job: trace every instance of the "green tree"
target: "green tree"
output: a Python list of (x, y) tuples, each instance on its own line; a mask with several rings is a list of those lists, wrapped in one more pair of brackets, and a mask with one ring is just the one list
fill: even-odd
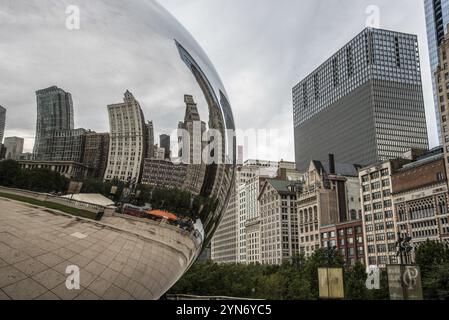
[(416, 252), (416, 264), (420, 267), (423, 277), (428, 276), (432, 272), (435, 266), (449, 262), (449, 252), (448, 248), (444, 244), (428, 240), (424, 243), (419, 246)]
[(345, 273), (345, 291), (346, 299), (351, 300), (366, 300), (368, 295), (368, 290), (366, 286), (367, 272), (366, 274), (365, 266), (358, 261), (355, 265), (347, 269)]
[(17, 183), (20, 178), (22, 174), (22, 170), (20, 165), (17, 161), (11, 160), (0, 161), (0, 184), (1, 186), (10, 187), (17, 187)]
[(416, 263), (420, 268), (422, 274), (422, 278), (424, 295), (426, 299), (449, 299), (449, 249), (445, 244), (432, 241), (428, 241), (419, 246), (416, 252)]

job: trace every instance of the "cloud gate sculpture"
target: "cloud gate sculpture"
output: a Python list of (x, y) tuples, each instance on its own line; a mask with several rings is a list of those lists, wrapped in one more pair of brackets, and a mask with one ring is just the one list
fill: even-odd
[[(235, 151), (234, 120), (226, 91), (212, 63), (194, 39), (160, 4), (152, 0), (127, 1), (117, 0), (84, 1), (80, 0), (0, 0), (0, 73), (2, 77), (0, 104), (8, 109), (10, 129), (34, 140), (33, 156), (27, 163), (51, 165), (83, 162), (77, 158), (76, 137), (100, 132), (109, 133), (109, 147), (102, 180), (125, 185), (117, 212), (104, 215), (100, 221), (87, 220), (6, 201), (0, 203), (0, 258), (5, 261), (0, 270), (6, 280), (13, 269), (20, 276), (0, 284), (0, 289), (11, 298), (28, 297), (24, 291), (37, 291), (31, 298), (45, 297), (64, 299), (86, 298), (99, 299), (158, 299), (174, 285), (195, 261), (211, 240), (224, 212), (234, 180)], [(66, 283), (70, 267), (79, 268), (80, 288), (75, 290)], [(144, 192), (149, 194), (147, 203), (137, 203), (136, 199)]]

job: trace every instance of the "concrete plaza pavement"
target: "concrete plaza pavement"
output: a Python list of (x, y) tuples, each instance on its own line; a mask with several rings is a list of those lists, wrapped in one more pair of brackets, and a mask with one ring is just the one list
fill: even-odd
[[(7, 199), (0, 198), (0, 299), (77, 300), (158, 299), (179, 279), (198, 252), (198, 244), (188, 235), (176, 229), (118, 217), (106, 217), (100, 222), (77, 218), (61, 213)], [(66, 273), (68, 266), (77, 266), (80, 270), (80, 290), (69, 290), (66, 285), (66, 281), (70, 274)]]

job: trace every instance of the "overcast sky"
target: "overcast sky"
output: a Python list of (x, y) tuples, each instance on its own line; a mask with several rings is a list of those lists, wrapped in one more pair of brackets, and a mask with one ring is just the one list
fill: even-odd
[[(190, 32), (210, 57), (222, 79), (232, 104), (237, 127), (244, 130), (251, 129), (270, 129), (279, 130), (279, 138), (275, 140), (279, 148), (279, 153), (264, 156), (270, 160), (294, 160), (293, 123), (291, 90), (293, 86), (356, 35), (365, 27), (369, 15), (365, 12), (369, 6), (376, 5), (380, 10), (380, 28), (416, 34), (419, 38), (423, 75), (423, 83), (430, 141), (432, 146), (437, 144), (435, 121), (428, 56), (423, 0), (231, 0), (159, 0)], [(26, 151), (32, 151), (35, 123), (16, 110), (15, 118), (22, 117), (24, 124), (20, 128), (7, 123), (6, 136), (18, 135), (26, 138)], [(77, 127), (89, 127), (85, 124), (77, 122)], [(15, 114), (9, 105), (9, 114)]]
[(188, 29), (210, 57), (222, 78), (232, 103), (237, 127), (247, 129), (255, 127), (279, 129), (281, 137), (278, 141), (281, 145), (280, 157), (294, 161), (293, 124), (291, 88), (360, 32), (365, 26), (369, 16), (366, 12), (368, 7), (374, 5), (380, 9), (380, 27), (418, 35), (419, 39), (423, 74), (423, 83), (430, 142), (432, 146), (437, 144), (437, 136), (429, 64), (423, 0), (225, 0), (161, 0), (162, 4)]

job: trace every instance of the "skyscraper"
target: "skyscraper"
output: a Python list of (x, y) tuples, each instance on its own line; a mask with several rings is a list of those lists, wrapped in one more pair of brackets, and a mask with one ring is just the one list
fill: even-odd
[(150, 159), (155, 157), (155, 149), (154, 132), (154, 128), (153, 121), (148, 121), (146, 125), (147, 143), (147, 151), (146, 158)]
[(74, 130), (74, 117), (73, 104), (71, 94), (55, 86), (35, 92), (36, 93), (37, 101), (37, 114), (36, 137), (34, 149), (34, 158), (38, 160), (50, 160), (46, 154), (48, 146), (52, 144), (50, 140), (54, 137), (55, 131), (62, 130)]
[(6, 110), (4, 107), (0, 106), (0, 144), (2, 144), (4, 136), (5, 129), (6, 117)]
[[(197, 105), (194, 100), (193, 96), (185, 95), (184, 100), (186, 105), (186, 109), (184, 122), (179, 122), (178, 129), (184, 130), (188, 136), (183, 135), (181, 145), (180, 156), (183, 163), (188, 164), (186, 180), (186, 189), (195, 194), (200, 194), (206, 172), (206, 164), (202, 157), (202, 153), (206, 146), (206, 143), (202, 141), (203, 135), (206, 131), (206, 123), (201, 120)], [(161, 148), (162, 144), (162, 138), (161, 141)]]
[(441, 125), (442, 137), (442, 144), (444, 148), (445, 158), (446, 172), (449, 182), (449, 33), (444, 38), (439, 47), (438, 62), (434, 78), (434, 82), (436, 83), (438, 90), (437, 89), (438, 94), (437, 103), (438, 104), (437, 117)]
[(123, 103), (108, 105), (110, 128), (110, 144), (108, 160), (108, 165), (105, 175), (105, 180), (112, 180), (116, 178), (122, 181), (139, 182), (143, 166), (143, 160), (146, 153), (146, 146), (145, 121), (143, 113), (139, 103), (129, 91), (126, 91)]
[(164, 154), (165, 159), (170, 159), (171, 157), (171, 151), (170, 136), (165, 134), (161, 135), (160, 136), (160, 148), (164, 148), (165, 152), (165, 156)]
[[(438, 65), (438, 49), (444, 39), (446, 27), (449, 23), (449, 0), (424, 0), (425, 5), (425, 9), (427, 33), (429, 51), (431, 71), (432, 75), (435, 73)], [(441, 143), (443, 138), (441, 124), (441, 120), (438, 116), (438, 93), (437, 89), (438, 87), (435, 81), (434, 77), (432, 77), (433, 88), (435, 104), (435, 108), (437, 116), (437, 123), (440, 142)]]
[(379, 161), (398, 157), (411, 148), (428, 149), (428, 140), (420, 68), (419, 52), (417, 36), (385, 30), (367, 28), (293, 88), (293, 92), (296, 162), (298, 170), (305, 171), (312, 159), (325, 160), (329, 153), (333, 153), (341, 162), (365, 165)]

